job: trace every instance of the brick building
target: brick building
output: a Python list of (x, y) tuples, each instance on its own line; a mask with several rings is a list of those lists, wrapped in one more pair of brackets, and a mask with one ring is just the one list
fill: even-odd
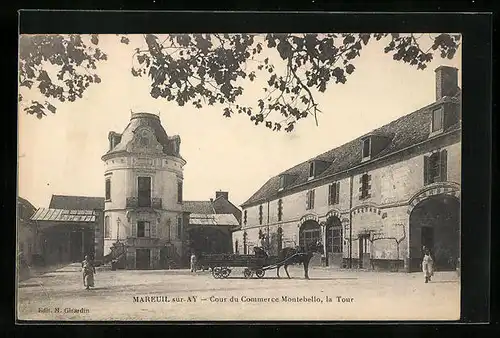
[[(243, 212), (242, 229), (233, 233), (233, 245), (241, 252), (250, 252), (253, 246), (266, 246), (275, 254), (281, 247), (298, 245), (305, 247), (318, 240), (323, 243), (325, 251), (325, 263), (330, 266), (382, 269), (394, 268), (412, 271), (419, 269), (423, 246), (431, 248), (439, 269), (454, 269), (458, 267), (460, 254), (461, 117), (461, 91), (458, 85), (458, 69), (442, 66), (436, 69), (436, 101), (356, 139), (293, 167), (271, 178), (242, 205)], [(317, 256), (312, 263), (317, 264), (321, 261)]]
[(238, 229), (241, 223), (241, 210), (229, 201), (229, 193), (224, 191), (216, 191), (215, 198), (208, 201), (184, 201), (183, 206), (183, 210), (189, 213), (189, 223), (185, 229), (189, 247), (189, 250), (197, 254), (208, 253), (228, 253), (232, 252), (232, 231)]

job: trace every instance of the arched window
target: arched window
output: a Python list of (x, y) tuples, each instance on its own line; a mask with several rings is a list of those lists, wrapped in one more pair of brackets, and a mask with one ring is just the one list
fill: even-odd
[(326, 248), (328, 253), (343, 253), (343, 245), (342, 226), (340, 221), (338, 217), (334, 216), (327, 219), (326, 234)]
[(316, 222), (311, 220), (307, 221), (301, 226), (299, 234), (299, 244), (302, 248), (306, 250), (310, 245), (321, 241), (321, 230), (319, 224)]
[(111, 231), (110, 216), (106, 216), (105, 218), (104, 225), (104, 237), (107, 238), (111, 238)]

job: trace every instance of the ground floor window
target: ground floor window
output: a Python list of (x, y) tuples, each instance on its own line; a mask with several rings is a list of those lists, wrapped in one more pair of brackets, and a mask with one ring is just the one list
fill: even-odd
[(137, 237), (150, 237), (150, 223), (145, 221), (138, 221), (137, 224)]
[(340, 226), (332, 226), (327, 228), (326, 248), (328, 253), (342, 253), (343, 251), (343, 244), (342, 227)]

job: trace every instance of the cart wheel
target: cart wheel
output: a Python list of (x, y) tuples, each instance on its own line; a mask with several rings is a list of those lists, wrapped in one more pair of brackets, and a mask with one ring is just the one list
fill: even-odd
[(259, 278), (263, 278), (265, 274), (265, 271), (262, 269), (258, 269), (257, 271), (256, 269), (256, 273), (255, 271), (257, 277)]
[(221, 277), (224, 278), (228, 278), (229, 274), (230, 276), (231, 270), (228, 268), (223, 268), (221, 272)]
[(249, 268), (245, 268), (244, 272), (243, 270), (244, 277), (248, 279), (251, 278), (251, 277), (253, 273)]
[(212, 274), (215, 279), (217, 279), (221, 278), (222, 274), (221, 275), (222, 269), (219, 267), (214, 267), (212, 270)]

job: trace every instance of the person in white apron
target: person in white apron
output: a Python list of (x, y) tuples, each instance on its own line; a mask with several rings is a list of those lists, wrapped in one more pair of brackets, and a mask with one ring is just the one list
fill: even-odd
[(426, 248), (424, 250), (424, 255), (422, 263), (422, 269), (424, 273), (425, 279), (425, 283), (428, 283), (433, 275), (434, 271), (434, 263), (432, 258), (430, 254), (430, 250)]

